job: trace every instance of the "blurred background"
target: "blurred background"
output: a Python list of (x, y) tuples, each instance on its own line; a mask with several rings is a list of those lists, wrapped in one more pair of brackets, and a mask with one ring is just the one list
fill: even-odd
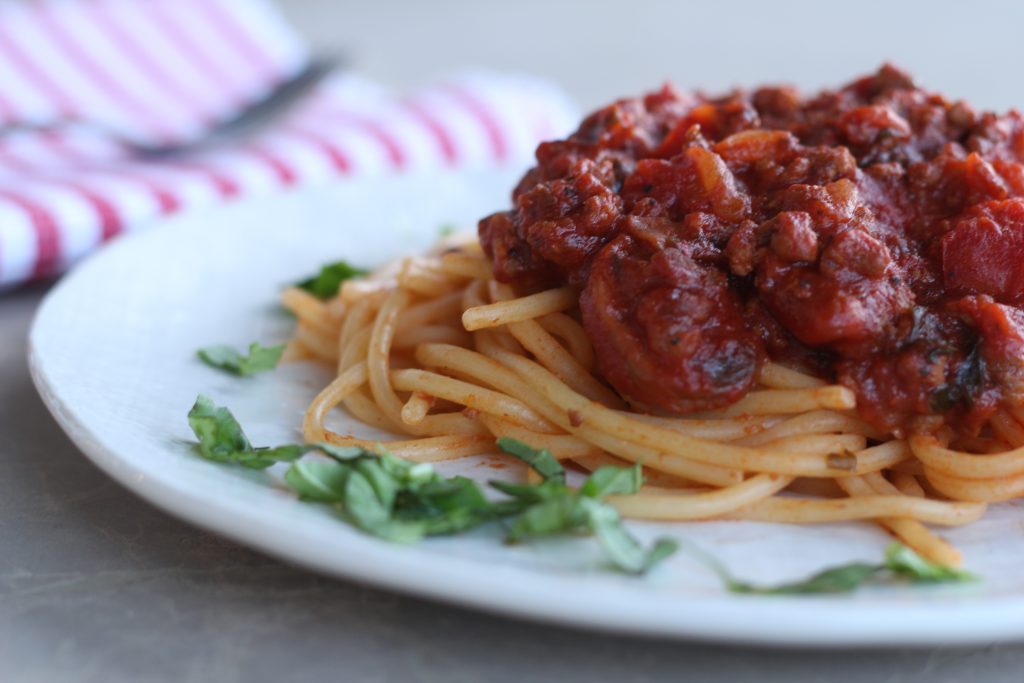
[(469, 0), (280, 0), (280, 6), (317, 47), (343, 49), (359, 72), (395, 85), (417, 84), (443, 71), (467, 65), (526, 71), (555, 80), (584, 107), (591, 109), (617, 97), (637, 93), (671, 79), (680, 87), (718, 91), (733, 86), (785, 81), (809, 88), (838, 85), (889, 60), (911, 72), (921, 84), (985, 108), (1004, 109), (1024, 105), (1018, 69), (1024, 64), (1024, 3), (997, 0), (910, 2), (875, 0), (841, 3), (807, 0), (768, 2), (757, 0), (672, 1), (668, 0), (519, 0), (513, 3)]

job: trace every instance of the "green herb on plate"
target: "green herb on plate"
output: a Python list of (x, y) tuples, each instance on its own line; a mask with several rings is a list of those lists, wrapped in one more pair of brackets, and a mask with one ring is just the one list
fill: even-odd
[(503, 438), (498, 440), (499, 449), (528, 463), (543, 479), (541, 483), (529, 485), (492, 482), (491, 486), (522, 502), (525, 508), (511, 523), (507, 536), (508, 542), (516, 542), (525, 538), (568, 533), (590, 533), (594, 535), (616, 568), (627, 573), (641, 574), (675, 552), (677, 544), (670, 539), (658, 539), (651, 548), (646, 548), (626, 530), (617, 511), (601, 499), (608, 495), (629, 495), (639, 490), (643, 480), (640, 464), (629, 467), (606, 466), (594, 471), (577, 490), (565, 485), (565, 470), (548, 450), (534, 449), (516, 440)]
[(962, 582), (976, 581), (977, 577), (968, 572), (927, 560), (908, 547), (898, 542), (893, 542), (886, 549), (884, 561), (880, 563), (855, 562), (825, 569), (805, 579), (773, 586), (758, 585), (738, 580), (716, 559), (698, 550), (690, 548), (692, 554), (699, 558), (716, 573), (729, 590), (735, 593), (770, 595), (848, 593), (868, 584), (880, 584), (904, 582), (917, 583)]
[(208, 365), (241, 376), (247, 376), (274, 369), (278, 364), (286, 348), (285, 344), (266, 347), (254, 341), (249, 347), (248, 355), (244, 355), (233, 347), (225, 345), (215, 345), (202, 348), (198, 350), (198, 357)]
[(345, 261), (339, 261), (322, 266), (318, 274), (296, 284), (296, 286), (323, 300), (330, 299), (337, 295), (342, 283), (346, 280), (367, 275), (369, 271), (352, 265)]
[[(284, 479), (302, 500), (333, 505), (351, 523), (369, 534), (395, 542), (412, 542), (431, 535), (461, 533), (485, 523), (501, 520), (506, 528), (506, 539), (510, 544), (538, 537), (572, 534), (593, 534), (616, 570), (640, 575), (678, 550), (678, 542), (663, 537), (647, 548), (627, 531), (616, 509), (603, 500), (606, 496), (635, 494), (644, 482), (640, 464), (629, 467), (605, 466), (591, 473), (578, 489), (567, 486), (564, 468), (548, 450), (534, 448), (513, 439), (498, 439), (499, 448), (528, 464), (542, 479), (537, 483), (490, 482), (490, 487), (506, 495), (506, 499), (490, 501), (476, 482), (463, 476), (443, 477), (428, 464), (408, 462), (385, 452), (380, 454), (358, 447), (341, 447), (325, 443), (290, 444), (273, 448), (253, 448), (233, 414), (200, 395), (187, 418), (198, 440), (197, 451), (208, 460), (259, 469), (281, 462), (290, 463)], [(738, 580), (720, 561), (687, 543), (684, 548), (712, 569), (731, 592), (764, 595), (849, 593), (864, 585), (899, 582), (924, 583), (976, 581), (970, 573), (926, 560), (909, 548), (895, 542), (887, 548), (884, 562), (878, 564), (857, 562), (826, 569), (806, 579), (774, 586), (764, 586)]]
[[(335, 504), (349, 521), (366, 532), (391, 541), (410, 542), (429, 534), (454, 533), (494, 518), (494, 511), (475, 482), (463, 477), (445, 479), (436, 473), (430, 465), (411, 463), (388, 454), (381, 455), (356, 447), (339, 447), (328, 443), (293, 444), (271, 448), (254, 448), (229, 410), (216, 406), (207, 396), (199, 396), (188, 417), (190, 425), (199, 441), (197, 449), (202, 456), (214, 461), (262, 469), (279, 462), (291, 463), (284, 480), (303, 500)], [(306, 458), (310, 453), (317, 453), (326, 458)]]
[(217, 462), (237, 464), (256, 469), (264, 469), (278, 462), (287, 462), (296, 460), (302, 453), (301, 449), (291, 446), (276, 448), (253, 448), (238, 422), (227, 408), (216, 406), (209, 397), (200, 395), (188, 415), (188, 422), (198, 441), (197, 449), (203, 457)]
[[(360, 448), (345, 448), (323, 443), (286, 445), (273, 448), (254, 448), (229, 410), (200, 395), (187, 418), (198, 440), (198, 453), (213, 461), (263, 469), (279, 462), (291, 463), (284, 480), (304, 500), (335, 505), (347, 520), (367, 533), (392, 541), (409, 542), (431, 535), (460, 533), (490, 521), (507, 519), (509, 541), (566, 533), (593, 533), (617, 569), (632, 573), (642, 573), (675, 551), (674, 541), (662, 540), (647, 550), (623, 528), (618, 512), (601, 500), (605, 495), (634, 493), (642, 482), (640, 468), (605, 467), (593, 473), (578, 490), (565, 485), (565, 470), (548, 451), (533, 449), (509, 438), (498, 441), (501, 448), (532, 466), (544, 480), (536, 484), (490, 483), (493, 488), (506, 494), (507, 500), (489, 501), (477, 483), (463, 476), (443, 478), (429, 464), (408, 462), (387, 453), (379, 454)], [(306, 458), (313, 452), (326, 457)]]

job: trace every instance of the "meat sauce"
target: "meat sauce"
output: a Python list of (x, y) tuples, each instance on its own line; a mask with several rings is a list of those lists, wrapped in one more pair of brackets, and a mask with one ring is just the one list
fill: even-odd
[(593, 342), (602, 374), (615, 389), (640, 409), (675, 414), (722, 408), (751, 390), (766, 359), (806, 370), (854, 389), (862, 416), (886, 433), (931, 432), (947, 423), (962, 434), (976, 434), (998, 408), (1024, 402), (1024, 119), (1016, 110), (999, 116), (918, 88), (906, 74), (888, 65), (872, 75), (805, 99), (789, 87), (770, 87), (713, 98), (680, 93), (669, 87), (637, 99), (624, 99), (591, 114), (568, 139), (540, 144), (536, 164), (514, 189), (511, 208), (482, 219), (478, 231), (497, 278), (526, 291), (569, 283), (580, 288), (582, 323)]

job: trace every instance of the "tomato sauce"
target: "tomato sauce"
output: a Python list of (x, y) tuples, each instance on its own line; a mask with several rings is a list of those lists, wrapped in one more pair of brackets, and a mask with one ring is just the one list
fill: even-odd
[(602, 375), (616, 390), (640, 409), (676, 414), (726, 407), (751, 390), (766, 359), (803, 369), (854, 389), (862, 416), (887, 433), (931, 432), (947, 423), (963, 434), (975, 434), (998, 408), (1024, 403), (1024, 136), (1024, 117), (980, 111), (917, 87), (907, 74), (887, 66), (842, 88), (805, 97), (789, 87), (769, 87), (717, 97), (683, 94), (668, 86), (641, 98), (620, 100), (588, 116), (569, 138), (539, 145), (536, 164), (514, 189), (511, 208), (482, 219), (478, 231), (498, 278), (525, 291), (566, 284), (581, 287), (581, 318), (595, 348)]

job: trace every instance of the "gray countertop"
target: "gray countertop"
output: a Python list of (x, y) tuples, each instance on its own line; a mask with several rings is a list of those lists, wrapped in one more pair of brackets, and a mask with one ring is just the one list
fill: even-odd
[[(44, 289), (37, 287), (0, 296), (0, 681), (218, 681), (439, 681), (718, 681), (736, 683), (771, 681), (981, 683), (1022, 680), (1024, 647), (837, 652), (732, 648), (597, 635), (489, 616), (312, 575), (181, 523), (128, 493), (90, 464), (62, 434), (37, 397), (26, 368), (26, 333)], [(921, 5), (866, 0), (857, 5), (728, 1), (702, 4), (594, 1), (583, 5), (534, 0), (503, 4), (448, 0), (427, 3), (286, 0), (283, 8), (318, 45), (347, 47), (359, 71), (400, 86), (465, 63), (527, 70), (556, 79), (588, 107), (674, 77), (683, 85), (721, 86), (784, 79), (811, 85), (835, 83), (893, 57), (928, 82), (983, 105), (1004, 107), (1024, 99), (991, 75), (995, 64), (1024, 64), (1024, 41), (1018, 40), (1023, 8), (976, 1), (969, 11), (930, 2), (927, 23), (915, 21)], [(808, 21), (831, 30), (807, 34)], [(558, 29), (573, 26), (574, 42)]]

